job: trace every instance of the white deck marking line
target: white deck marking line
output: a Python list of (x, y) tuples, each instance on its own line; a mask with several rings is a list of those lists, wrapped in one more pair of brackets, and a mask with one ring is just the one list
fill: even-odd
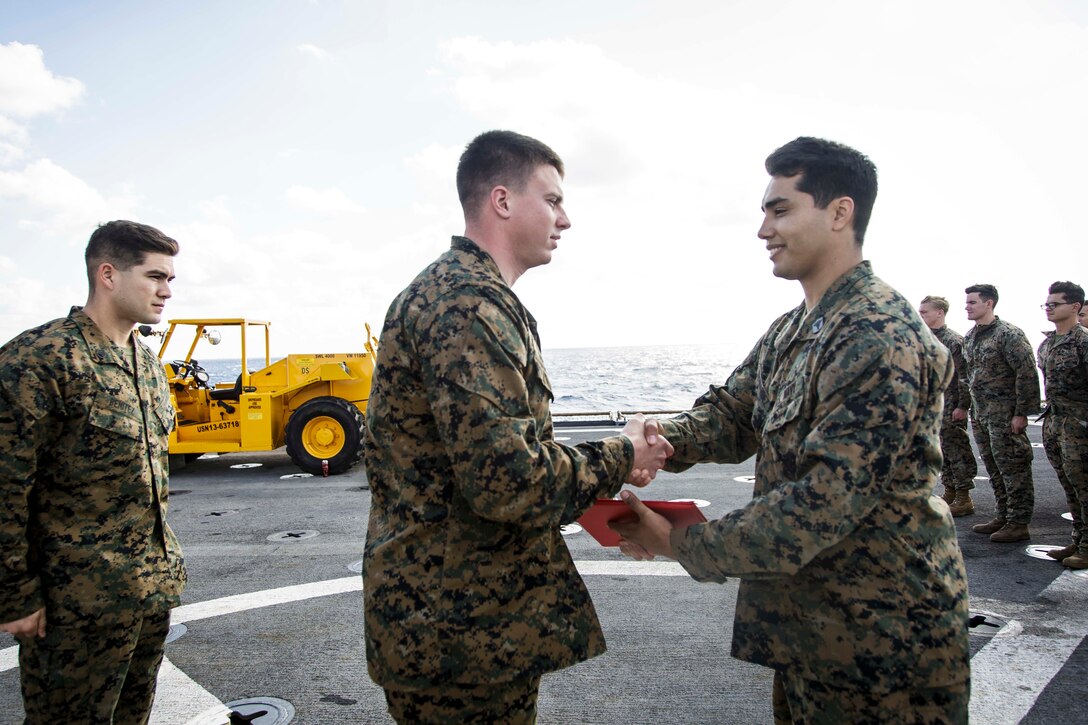
[(689, 576), (680, 564), (674, 561), (650, 561), (644, 562), (628, 561), (583, 560), (574, 562), (581, 575), (586, 576), (602, 575), (607, 576)]
[[(1045, 613), (1038, 605), (1027, 608), (1046, 616), (1047, 632), (1045, 636), (1032, 633), (1032, 625), (1025, 626), (1025, 633), (1014, 636), (997, 636), (972, 658), (972, 693), (970, 713), (972, 721), (992, 724), (1017, 723), (1028, 713), (1040, 694), (1064, 665), (1087, 633), (1083, 621), (1083, 603), (1088, 595), (1088, 579), (1064, 572), (1038, 596), (1045, 604)], [(175, 624), (335, 594), (362, 590), (362, 577), (353, 576), (230, 596), (179, 607), (173, 610), (171, 619)], [(182, 723), (193, 713), (216, 707), (221, 703), (185, 674), (164, 659), (160, 680), (164, 700), (154, 721), (158, 725)], [(622, 576), (688, 576), (682, 567), (674, 561), (646, 562), (589, 560), (575, 562), (583, 576), (603, 575)], [(0, 650), (0, 672), (18, 667), (17, 646)]]
[[(178, 624), (270, 606), (352, 591), (360, 591), (362, 587), (361, 577), (356, 575), (348, 577), (234, 595), (178, 607), (171, 611), (171, 623)], [(601, 575), (638, 576), (688, 576), (678, 563), (670, 561), (652, 561), (648, 562), (588, 560), (575, 562), (579, 572), (586, 576)], [(18, 664), (17, 645), (0, 650), (0, 672), (16, 668)]]
[(150, 719), (150, 725), (182, 725), (188, 722), (191, 716), (187, 713), (208, 711), (214, 708), (222, 713), (224, 722), (230, 712), (221, 701), (193, 680), (164, 657), (158, 674), (156, 694)]
[(362, 578), (358, 575), (347, 577), (240, 594), (177, 607), (171, 612), (171, 623), (176, 624), (235, 613), (248, 610), (352, 591), (360, 591), (362, 587)]
[[(1039, 615), (1038, 625), (1025, 621), (1023, 632), (1014, 636), (1004, 637), (999, 633), (971, 659), (971, 684), (970, 721), (991, 725), (1015, 725), (1025, 717), (1054, 676), (1059, 672), (1088, 633), (1084, 621), (1084, 603), (1088, 594), (1088, 580), (1066, 570), (1037, 597), (1040, 603), (1026, 610)], [(1045, 634), (1034, 634), (1034, 630), (1045, 624)]]

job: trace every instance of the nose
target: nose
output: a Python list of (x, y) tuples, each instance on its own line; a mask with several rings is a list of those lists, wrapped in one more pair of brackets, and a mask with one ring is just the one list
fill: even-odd
[(172, 291), (169, 282), (165, 281), (161, 285), (158, 294), (161, 298), (166, 299), (172, 297)]
[(560, 208), (560, 212), (557, 221), (557, 227), (561, 230), (565, 230), (571, 228), (571, 223), (565, 209)]
[(773, 237), (774, 233), (772, 228), (767, 219), (765, 219), (757, 232), (757, 237), (765, 241)]

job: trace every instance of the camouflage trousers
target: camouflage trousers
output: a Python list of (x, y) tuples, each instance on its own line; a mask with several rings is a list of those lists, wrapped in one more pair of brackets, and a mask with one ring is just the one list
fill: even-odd
[(91, 621), (55, 623), (47, 620), (45, 638), (20, 640), (19, 663), (27, 725), (62, 723), (73, 725), (142, 725), (148, 721), (155, 693), (158, 672), (169, 627), (169, 611), (150, 613), (134, 612), (100, 617)]
[(510, 682), (473, 685), (457, 683), (446, 684), (420, 690), (384, 689), (390, 715), (400, 725), (445, 725), (502, 723), (512, 725), (533, 725), (536, 721), (537, 696), (541, 677), (539, 675)]
[(1088, 555), (1088, 537), (1084, 536), (1086, 518), (1088, 514), (1088, 428), (1078, 419), (1070, 416), (1049, 414), (1044, 420), (1043, 429), (1044, 449), (1065, 493), (1073, 521), (1072, 543), (1078, 546), (1080, 553)]
[(845, 723), (878, 723), (882, 725), (967, 725), (970, 690), (970, 681), (942, 687), (907, 689), (896, 689), (887, 693), (853, 689), (793, 676), (787, 672), (776, 671), (773, 686), (773, 711), (775, 725), (841, 725)]
[(955, 491), (968, 491), (974, 488), (973, 480), (977, 473), (977, 463), (972, 448), (966, 420), (959, 422), (953, 421), (950, 413), (943, 417), (939, 435), (943, 461), (941, 473), (941, 483)]
[(1031, 466), (1033, 451), (1026, 433), (1014, 434), (1011, 430), (1009, 417), (986, 417), (980, 418), (972, 417), (972, 426), (976, 443), (993, 487), (997, 505), (996, 517), (1010, 522), (1027, 525), (1030, 521), (1034, 505), (1034, 493)]

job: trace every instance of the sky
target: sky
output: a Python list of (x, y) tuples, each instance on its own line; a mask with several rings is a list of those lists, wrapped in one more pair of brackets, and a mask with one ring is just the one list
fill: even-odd
[(767, 154), (801, 134), (835, 139), (866, 152), (879, 168), (880, 190), (864, 246), (877, 274), (914, 301), (933, 293), (950, 299), (949, 326), (967, 331), (962, 289), (979, 281), (998, 285), (998, 315), (1023, 328), (1037, 345), (1048, 325), (1039, 305), (1056, 279), (1088, 284), (1083, 224), (1088, 160), (1088, 4), (1077, 0), (919, 0), (914, 2), (721, 0), (496, 2), (484, 0), (304, 0), (161, 3), (6, 0), (0, 8), (0, 342), (87, 299), (83, 249), (96, 224), (128, 218), (158, 227), (181, 244), (166, 318), (245, 317), (272, 321), (272, 354), (362, 351), (365, 322), (379, 330), (390, 301), (465, 228), (453, 181), (457, 158), (474, 135), (493, 128), (511, 129), (544, 140), (566, 161), (565, 205), (572, 222), (549, 265), (528, 271), (513, 288), (538, 320), (544, 348), (707, 343), (748, 348), (775, 317), (803, 300), (798, 283), (774, 278), (759, 229)]

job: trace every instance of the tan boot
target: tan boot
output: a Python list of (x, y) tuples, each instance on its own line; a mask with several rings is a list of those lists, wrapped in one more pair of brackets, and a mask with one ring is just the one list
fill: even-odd
[(1007, 523), (1005, 519), (1001, 518), (995, 518), (984, 524), (978, 524), (972, 527), (972, 529), (975, 533), (984, 534), (992, 534), (1003, 528)]
[(942, 497), (945, 502), (951, 506), (956, 498), (957, 494), (955, 488), (945, 484), (943, 493)]
[(1063, 566), (1075, 569), (1088, 569), (1088, 553), (1080, 552), (1062, 560)]
[(1049, 557), (1061, 562), (1066, 558), (1070, 557), (1077, 553), (1078, 549), (1077, 545), (1070, 545), (1062, 548), (1046, 552)]
[(950, 511), (954, 517), (959, 517), (974, 514), (974, 506), (968, 490), (956, 491), (955, 499), (950, 503)]
[(1011, 543), (1030, 539), (1030, 533), (1027, 525), (1012, 522), (1008, 522), (999, 530), (990, 536), (991, 541), (997, 543)]

